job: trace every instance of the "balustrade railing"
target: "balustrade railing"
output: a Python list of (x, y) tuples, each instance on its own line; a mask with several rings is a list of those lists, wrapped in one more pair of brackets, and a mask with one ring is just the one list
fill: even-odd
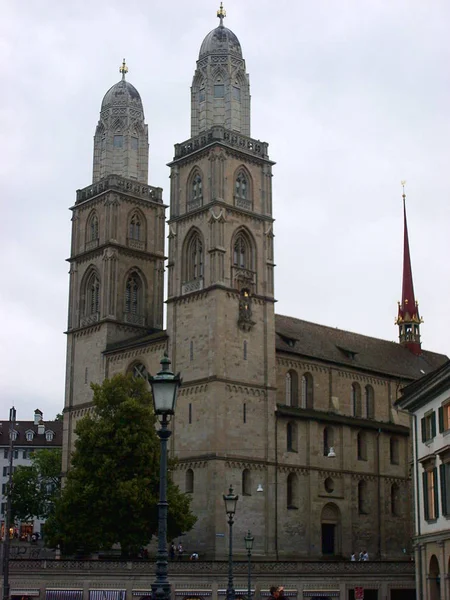
[(190, 139), (181, 144), (175, 144), (175, 159), (188, 155), (216, 141), (221, 141), (229, 146), (237, 148), (243, 151), (262, 158), (268, 158), (268, 143), (259, 141), (246, 136), (235, 133), (219, 126), (216, 126), (207, 132)]
[(117, 175), (111, 175), (81, 190), (77, 190), (76, 201), (78, 203), (87, 200), (108, 190), (116, 190), (122, 192), (128, 192), (145, 199), (157, 202), (162, 202), (162, 189), (147, 185), (142, 184), (136, 181), (133, 181)]

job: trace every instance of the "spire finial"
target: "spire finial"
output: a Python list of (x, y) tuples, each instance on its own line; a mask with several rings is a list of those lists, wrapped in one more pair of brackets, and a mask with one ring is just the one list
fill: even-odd
[(226, 16), (226, 12), (223, 7), (223, 1), (222, 3), (221, 1), (219, 10), (217, 12), (217, 16), (220, 20), (220, 26), (223, 27), (223, 20)]
[(119, 72), (122, 73), (122, 80), (125, 80), (125, 75), (128, 71), (128, 67), (126, 66), (126, 62), (124, 57), (121, 67), (119, 68)]
[(405, 180), (402, 180), (401, 183), (403, 191), (403, 192), (402, 196), (404, 201), (406, 198), (405, 188), (406, 182)]

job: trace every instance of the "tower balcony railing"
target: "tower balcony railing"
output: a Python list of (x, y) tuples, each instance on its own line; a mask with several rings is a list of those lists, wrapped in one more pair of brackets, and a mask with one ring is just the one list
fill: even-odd
[(144, 251), (146, 248), (146, 242), (143, 240), (137, 240), (132, 238), (128, 238), (127, 241), (127, 245), (131, 248), (137, 250)]
[(226, 145), (258, 157), (268, 159), (268, 143), (245, 136), (218, 126), (214, 126), (208, 131), (192, 138), (180, 144), (175, 144), (175, 153), (174, 160), (186, 156), (218, 141), (222, 142)]
[(80, 322), (80, 326), (82, 327), (92, 325), (99, 322), (100, 318), (100, 314), (101, 313), (97, 312), (96, 313), (92, 313), (92, 314), (81, 317)]
[(146, 321), (145, 315), (141, 315), (136, 313), (128, 312), (124, 312), (124, 321), (129, 324), (133, 325), (144, 326)]
[(129, 193), (144, 199), (162, 203), (162, 189), (144, 184), (116, 175), (110, 175), (80, 190), (77, 190), (76, 197), (76, 204), (80, 203), (90, 199), (108, 190), (115, 190), (120, 192)]
[(187, 201), (187, 212), (192, 212), (190, 211), (196, 210), (202, 207), (203, 203), (203, 199), (204, 198), (201, 197), (193, 199)]
[(197, 279), (187, 282), (182, 285), (182, 294), (186, 294), (192, 292), (202, 290), (204, 286), (204, 282), (203, 278), (197, 278)]
[(246, 210), (251, 211), (253, 207), (252, 202), (251, 200), (237, 196), (235, 196), (235, 206), (242, 209)]

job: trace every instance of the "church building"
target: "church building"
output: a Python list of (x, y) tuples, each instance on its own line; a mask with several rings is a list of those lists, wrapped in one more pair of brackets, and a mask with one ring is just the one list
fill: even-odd
[[(244, 538), (249, 528), (254, 536), (254, 557), (289, 560), (339, 558), (366, 550), (371, 559), (401, 559), (411, 554), (410, 424), (408, 416), (393, 407), (401, 388), (445, 363), (447, 357), (422, 349), (420, 334), (421, 320), (414, 295), (405, 207), (403, 292), (398, 312), (399, 343), (364, 336), (275, 313), (274, 269), (275, 265), (272, 182), (274, 164), (267, 143), (251, 136), (251, 109), (249, 77), (239, 38), (224, 25), (225, 11), (220, 8), (218, 25), (202, 41), (191, 87), (191, 130), (189, 139), (176, 144), (170, 165), (170, 197), (168, 214), (161, 189), (148, 183), (149, 142), (143, 100), (128, 79), (124, 60), (121, 79), (104, 96), (95, 133), (92, 183), (77, 191), (72, 220), (66, 386), (64, 417), (63, 470), (68, 470), (76, 423), (92, 406), (91, 382), (99, 383), (117, 373), (131, 373), (138, 378), (157, 373), (163, 352), (168, 351), (174, 372), (180, 371), (183, 378), (172, 428), (171, 454), (179, 460), (173, 476), (182, 491), (192, 495), (192, 510), (199, 517), (194, 529), (181, 539), (187, 551), (197, 551), (201, 558), (224, 559), (228, 549), (228, 531), (222, 497), (231, 484), (239, 496), (234, 526), (235, 554), (245, 556)], [(167, 275), (167, 328), (163, 329), (165, 271)], [(169, 234), (168, 261), (164, 254), (164, 235)]]

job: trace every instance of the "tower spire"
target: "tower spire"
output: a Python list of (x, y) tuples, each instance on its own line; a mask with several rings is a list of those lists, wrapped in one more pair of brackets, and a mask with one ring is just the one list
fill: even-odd
[(226, 16), (226, 12), (223, 7), (223, 1), (222, 3), (221, 1), (219, 10), (217, 12), (217, 16), (220, 20), (220, 27), (223, 27), (223, 20)]
[(423, 322), (419, 314), (418, 302), (415, 299), (412, 273), (406, 211), (406, 196), (405, 189), (406, 181), (401, 182), (403, 191), (402, 196), (403, 202), (404, 224), (403, 276), (402, 289), (402, 298), (398, 306), (398, 315), (396, 323), (399, 327), (399, 342), (415, 354), (421, 354), (420, 325)]
[(128, 68), (126, 64), (125, 57), (121, 66), (119, 69), (119, 72), (122, 73), (122, 80), (125, 80), (125, 76), (128, 71)]

